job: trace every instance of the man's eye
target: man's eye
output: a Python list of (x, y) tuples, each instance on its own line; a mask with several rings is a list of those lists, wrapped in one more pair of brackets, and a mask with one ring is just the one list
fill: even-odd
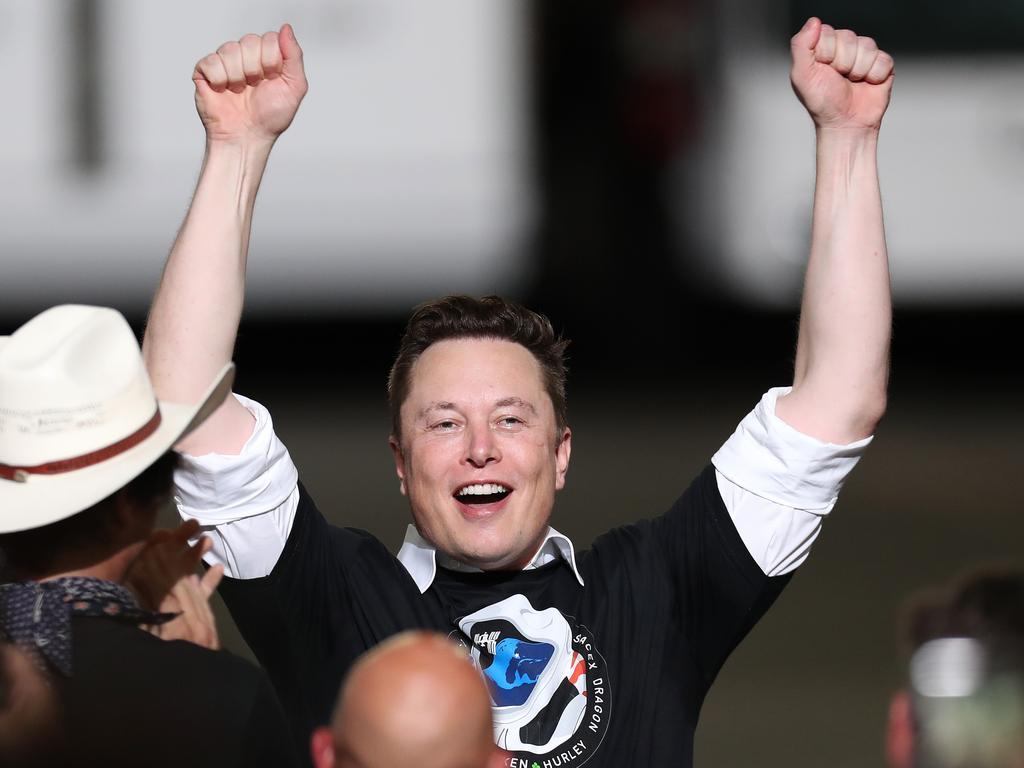
[(524, 422), (520, 418), (513, 416), (506, 416), (499, 419), (499, 425), (506, 428), (513, 428), (522, 425)]
[(435, 430), (444, 431), (450, 431), (456, 428), (457, 424), (452, 420), (444, 420), (434, 424), (433, 427)]

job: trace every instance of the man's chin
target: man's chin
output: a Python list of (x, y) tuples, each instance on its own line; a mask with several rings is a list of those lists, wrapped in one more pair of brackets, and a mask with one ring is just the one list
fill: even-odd
[(490, 547), (481, 545), (466, 547), (460, 555), (453, 558), (466, 565), (485, 571), (496, 571), (521, 570), (528, 565), (538, 546), (531, 543), (526, 548)]

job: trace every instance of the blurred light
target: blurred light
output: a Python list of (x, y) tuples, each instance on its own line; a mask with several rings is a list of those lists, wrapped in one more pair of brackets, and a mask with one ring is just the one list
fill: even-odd
[(919, 695), (937, 698), (964, 697), (974, 694), (982, 683), (985, 672), (985, 653), (979, 642), (969, 638), (944, 638), (930, 641), (921, 646), (910, 661), (910, 677), (913, 688)]
[(92, 45), (99, 47), (87, 112), (102, 131), (102, 152), (85, 176), (72, 163), (75, 114), (69, 104), (82, 87), (44, 88), (39, 83), (70, 83), (66, 71), (81, 65), (60, 55), (70, 7), (64, 0), (39, 0), (0, 6), (0, 67), (16, 73), (33, 61), (33, 77), (11, 78), (8, 103), (18, 104), (18, 118), (0, 123), (0, 173), (9, 182), (0, 186), (0, 307), (7, 312), (30, 312), (59, 301), (107, 303), (133, 312), (146, 307), (188, 202), (200, 164), (205, 139), (193, 105), (191, 74), (196, 61), (224, 41), (292, 22), (303, 47), (311, 87), (293, 126), (278, 142), (255, 210), (246, 311), (310, 314), (346, 311), (398, 311), (439, 293), (512, 293), (528, 279), (525, 257), (532, 224), (529, 125), (528, 5), (512, 0), (248, 0), (156, 2), (89, 0), (100, 21)]

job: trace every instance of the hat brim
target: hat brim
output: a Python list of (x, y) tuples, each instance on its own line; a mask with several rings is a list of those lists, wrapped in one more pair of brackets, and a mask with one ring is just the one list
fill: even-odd
[(223, 368), (196, 405), (186, 405), (159, 401), (161, 420), (159, 427), (147, 438), (127, 451), (90, 467), (54, 475), (31, 475), (23, 482), (0, 480), (0, 533), (9, 533), (37, 528), (62, 520), (87, 509), (120, 489), (155, 462), (220, 407), (230, 391), (234, 377), (234, 366), (230, 363)]

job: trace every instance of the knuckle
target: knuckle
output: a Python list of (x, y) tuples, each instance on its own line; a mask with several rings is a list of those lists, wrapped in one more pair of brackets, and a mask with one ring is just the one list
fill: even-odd
[(859, 43), (861, 47), (872, 50), (877, 50), (878, 47), (876, 42), (873, 38), (869, 37), (859, 37)]
[(240, 51), (240, 44), (236, 41), (228, 41), (223, 44), (217, 49), (217, 53), (223, 55), (230, 55)]
[(252, 33), (248, 33), (240, 38), (239, 41), (240, 44), (249, 44), (258, 43), (261, 37)]

